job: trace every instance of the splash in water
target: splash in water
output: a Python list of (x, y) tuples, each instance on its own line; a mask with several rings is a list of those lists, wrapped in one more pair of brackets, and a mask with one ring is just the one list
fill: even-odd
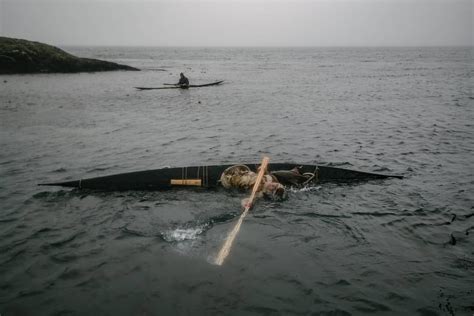
[(163, 239), (169, 242), (179, 242), (187, 240), (194, 240), (198, 238), (198, 236), (204, 232), (204, 227), (199, 227), (195, 228), (178, 228), (173, 230), (167, 231), (163, 233)]
[(308, 192), (317, 191), (321, 189), (321, 186), (310, 186), (306, 187), (300, 188), (291, 187), (287, 190), (293, 193), (304, 192)]

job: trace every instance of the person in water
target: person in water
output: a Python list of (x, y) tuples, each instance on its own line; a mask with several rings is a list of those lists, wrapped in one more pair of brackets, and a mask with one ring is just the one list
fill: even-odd
[(180, 79), (178, 83), (178, 85), (179, 85), (183, 88), (188, 88), (189, 86), (189, 81), (187, 77), (185, 77), (183, 73), (180, 73)]
[[(252, 189), (257, 179), (257, 173), (253, 172), (247, 165), (235, 165), (225, 169), (221, 176), (219, 181), (223, 187), (227, 189), (234, 188), (245, 190)], [(266, 173), (262, 179), (262, 183), (257, 192), (257, 197), (266, 197), (277, 200), (283, 200), (287, 198), (287, 195), (284, 186), (278, 182), (278, 180), (269, 173)], [(246, 204), (246, 201), (242, 202)]]

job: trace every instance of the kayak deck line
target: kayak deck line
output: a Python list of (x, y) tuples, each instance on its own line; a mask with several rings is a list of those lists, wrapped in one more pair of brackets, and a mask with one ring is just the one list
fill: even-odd
[[(187, 167), (163, 168), (159, 169), (130, 172), (84, 179), (56, 182), (41, 183), (40, 186), (58, 186), (85, 189), (108, 191), (149, 190), (166, 190), (176, 188), (193, 187), (212, 188), (221, 187), (219, 181), (222, 174), (227, 168), (236, 164), (227, 164), (225, 165), (195, 166)], [(268, 163), (268, 170), (271, 174), (273, 170), (277, 176), (278, 171), (291, 170), (297, 166), (301, 173), (312, 173), (316, 175), (306, 184), (309, 185), (328, 182), (353, 182), (380, 179), (397, 178), (402, 180), (403, 175), (392, 175), (373, 173), (340, 168), (321, 165), (312, 165), (292, 163)], [(252, 170), (256, 172), (259, 165), (254, 163), (252, 164), (244, 164)]]

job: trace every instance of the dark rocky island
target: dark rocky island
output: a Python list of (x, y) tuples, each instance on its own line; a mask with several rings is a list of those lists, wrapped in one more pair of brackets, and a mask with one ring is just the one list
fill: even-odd
[(93, 59), (76, 57), (56, 47), (42, 43), (19, 39), (0, 37), (0, 74), (15, 74), (38, 73), (67, 73), (108, 71), (119, 70), (132, 70), (137, 71), (140, 70), (132, 67), (111, 62)]

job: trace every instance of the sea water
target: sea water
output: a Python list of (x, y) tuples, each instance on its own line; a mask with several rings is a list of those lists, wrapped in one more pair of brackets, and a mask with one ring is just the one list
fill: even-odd
[[(472, 85), (472, 48), (167, 48), (65, 47), (68, 52), (84, 57), (104, 59), (141, 68), (140, 72), (16, 75), (0, 76), (0, 204), (0, 315), (364, 315), (370, 313), (378, 315), (469, 315), (473, 313), (474, 255), (474, 119)], [(248, 195), (238, 192), (194, 190), (155, 192), (96, 192), (36, 186), (40, 183), (86, 178), (170, 166), (257, 162), (266, 154), (274, 162), (315, 163), (365, 171), (404, 175), (404, 179), (392, 179), (343, 184), (327, 183), (310, 188), (289, 190), (289, 200), (282, 202), (259, 200), (246, 218), (223, 267), (210, 264), (240, 215), (241, 200)], [(134, 86), (156, 86), (177, 82), (181, 71), (196, 85), (225, 79), (222, 85), (197, 89), (137, 91)]]

